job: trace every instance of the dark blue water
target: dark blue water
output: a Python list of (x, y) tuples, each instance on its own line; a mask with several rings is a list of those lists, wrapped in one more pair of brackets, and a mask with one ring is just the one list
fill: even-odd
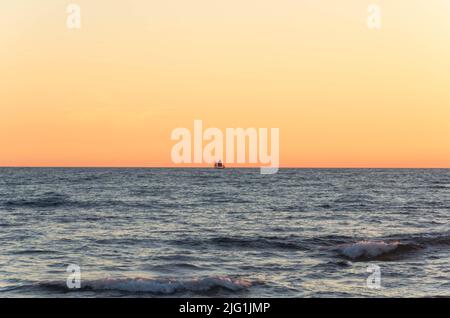
[[(243, 297), (400, 296), (450, 296), (450, 170), (283, 169), (276, 175), (260, 175), (258, 169), (70, 169), (0, 168), (0, 297), (159, 297), (206, 296)], [(75, 264), (81, 267), (81, 289), (69, 289), (66, 284), (68, 264)], [(381, 273), (381, 289), (370, 289), (366, 283), (368, 265), (379, 265)]]

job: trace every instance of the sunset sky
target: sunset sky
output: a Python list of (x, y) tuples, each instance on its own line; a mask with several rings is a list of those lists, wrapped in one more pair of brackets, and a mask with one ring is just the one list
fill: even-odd
[[(342, 0), (244, 0), (167, 0), (74, 0), (81, 8), (81, 30), (66, 28), (66, 7), (71, 1), (51, 0), (15, 0), (0, 2), (0, 166), (171, 166), (171, 131), (178, 127), (193, 128), (194, 119), (202, 119), (205, 127), (280, 128), (280, 161), (284, 167), (450, 167), (450, 0)], [(373, 2), (382, 8), (382, 30), (369, 30), (366, 24), (368, 5)]]

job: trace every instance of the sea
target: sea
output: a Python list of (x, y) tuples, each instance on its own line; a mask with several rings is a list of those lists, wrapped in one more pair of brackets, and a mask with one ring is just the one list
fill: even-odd
[(281, 169), (274, 175), (261, 175), (259, 169), (135, 168), (0, 168), (0, 297), (295, 297), (450, 297), (450, 170), (440, 169)]

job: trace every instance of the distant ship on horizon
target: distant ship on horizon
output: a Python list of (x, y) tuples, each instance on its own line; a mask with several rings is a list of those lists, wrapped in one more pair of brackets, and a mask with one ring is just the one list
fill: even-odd
[(221, 160), (217, 161), (219, 162), (215, 162), (214, 167), (216, 169), (225, 169), (225, 165), (223, 164)]

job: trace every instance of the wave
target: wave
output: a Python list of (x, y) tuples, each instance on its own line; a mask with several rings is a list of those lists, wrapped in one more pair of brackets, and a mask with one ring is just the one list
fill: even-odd
[(215, 236), (203, 239), (197, 238), (190, 238), (171, 240), (167, 243), (179, 246), (185, 246), (201, 248), (209, 246), (234, 249), (232, 248), (255, 250), (278, 250), (311, 251), (325, 250), (337, 252), (339, 255), (351, 260), (368, 260), (372, 259), (387, 260), (399, 258), (428, 247), (433, 247), (446, 246), (450, 245), (450, 232), (446, 233), (424, 233), (395, 235), (386, 237), (368, 238), (358, 238), (346, 236), (331, 235), (308, 237), (302, 237), (294, 235), (266, 236)]
[(422, 248), (418, 245), (412, 244), (405, 244), (398, 242), (370, 241), (360, 241), (358, 242), (344, 245), (337, 248), (338, 253), (343, 256), (352, 260), (386, 260), (393, 259), (398, 257), (402, 254), (410, 252)]
[(41, 254), (57, 254), (58, 252), (59, 251), (52, 250), (34, 249), (28, 249), (24, 250), (16, 250), (10, 253), (13, 255), (24, 255)]
[(427, 246), (434, 246), (443, 245), (445, 246), (450, 245), (450, 231), (443, 233), (427, 233), (420, 235), (410, 237), (410, 241)]
[[(95, 209), (101, 208), (142, 209), (159, 211), (172, 208), (180, 207), (181, 204), (174, 202), (163, 202), (159, 200), (132, 201), (114, 200), (76, 200), (69, 195), (53, 192), (46, 192), (48, 193), (21, 198), (17, 198), (0, 201), (1, 205), (7, 208), (68, 208)], [(185, 203), (183, 206), (187, 206)]]
[(225, 248), (231, 248), (260, 249), (275, 249), (298, 250), (304, 250), (306, 249), (298, 238), (282, 236), (278, 237), (270, 236), (256, 236), (252, 237), (248, 236), (219, 236), (206, 239), (193, 239), (173, 240), (172, 243), (176, 245), (189, 246), (193, 246), (210, 245)]
[(427, 248), (446, 246), (450, 245), (450, 232), (445, 233), (428, 233), (392, 236), (384, 239), (372, 240), (363, 240), (355, 242), (342, 244), (333, 249), (340, 255), (348, 259), (355, 260), (396, 260), (411, 253)]
[(3, 201), (3, 205), (9, 207), (26, 207), (37, 208), (56, 207), (64, 205), (70, 203), (69, 196), (53, 192), (48, 192), (39, 196), (28, 198), (19, 198), (19, 199)]
[(184, 292), (205, 293), (220, 289), (232, 292), (237, 292), (245, 290), (253, 285), (250, 281), (243, 279), (217, 276), (207, 277), (187, 280), (171, 279), (130, 278), (112, 278), (93, 280), (81, 280), (81, 289), (68, 289), (65, 284), (51, 282), (38, 284), (42, 287), (61, 289), (68, 291), (114, 291), (128, 293), (145, 293), (159, 295), (171, 295)]

